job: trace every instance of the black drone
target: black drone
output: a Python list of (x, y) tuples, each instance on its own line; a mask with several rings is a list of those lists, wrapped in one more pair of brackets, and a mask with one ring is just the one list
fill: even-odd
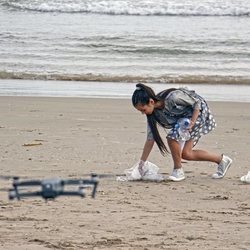
[[(12, 200), (16, 199), (19, 200), (24, 197), (29, 197), (40, 196), (46, 200), (50, 199), (54, 199), (59, 196), (79, 196), (83, 198), (85, 197), (85, 188), (91, 187), (92, 189), (91, 198), (95, 198), (96, 193), (98, 184), (98, 175), (92, 174), (90, 178), (86, 179), (67, 179), (53, 178), (41, 180), (30, 180), (20, 181), (18, 176), (13, 178), (13, 185), (12, 183), (13, 188), (9, 190), (9, 199)], [(25, 187), (31, 187), (33, 186), (39, 186), (42, 188), (37, 191), (26, 190), (24, 191), (20, 188)], [(64, 190), (65, 186), (72, 186), (74, 185), (78, 185), (78, 190)]]

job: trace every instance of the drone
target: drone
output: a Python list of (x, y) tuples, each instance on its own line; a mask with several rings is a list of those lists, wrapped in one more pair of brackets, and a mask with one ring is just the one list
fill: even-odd
[[(83, 198), (85, 197), (85, 188), (90, 187), (92, 188), (91, 197), (95, 198), (96, 193), (98, 184), (98, 175), (92, 173), (90, 178), (82, 179), (71, 179), (51, 178), (40, 180), (28, 180), (20, 181), (18, 177), (13, 177), (12, 187), (9, 191), (9, 199), (12, 200), (16, 199), (19, 200), (25, 197), (32, 197), (37, 196), (41, 197), (45, 200), (58, 198), (56, 197), (61, 196), (79, 196)], [(32, 187), (35, 186), (40, 186), (41, 189), (37, 191), (26, 190), (24, 191), (20, 188), (25, 187)], [(68, 190), (63, 189), (67, 186), (72, 186), (77, 184), (78, 188), (77, 190)]]

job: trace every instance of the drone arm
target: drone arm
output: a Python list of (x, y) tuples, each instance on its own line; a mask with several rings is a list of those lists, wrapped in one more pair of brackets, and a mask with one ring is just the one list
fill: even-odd
[(93, 185), (98, 182), (97, 180), (93, 179), (74, 179), (70, 180), (64, 180), (64, 184), (69, 185)]
[(14, 191), (14, 194), (12, 190), (9, 194), (9, 198), (10, 200), (14, 200), (16, 197), (19, 201), (20, 199), (21, 198), (26, 197), (41, 196), (42, 194), (41, 192), (37, 192), (23, 193), (18, 193)]
[(60, 193), (60, 196), (79, 196), (84, 197), (85, 196), (84, 193), (79, 190), (80, 191), (64, 191)]
[(27, 186), (37, 186), (41, 185), (41, 181), (37, 180), (29, 181), (21, 181), (21, 182), (17, 180), (14, 180), (13, 185), (14, 187)]
[(95, 198), (95, 195), (97, 190), (98, 182), (95, 182), (94, 185), (92, 192), (92, 196), (91, 194), (92, 198)]
[(96, 190), (97, 192), (98, 180), (96, 179), (89, 179), (91, 180), (85, 179), (77, 179), (73, 180), (66, 180), (65, 179), (64, 184), (71, 185), (83, 185), (84, 188), (84, 185), (93, 185), (93, 190), (91, 195), (93, 199), (94, 197), (95, 199)]

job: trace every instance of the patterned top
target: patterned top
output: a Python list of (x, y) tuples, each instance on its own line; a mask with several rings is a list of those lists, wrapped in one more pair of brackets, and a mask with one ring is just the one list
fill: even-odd
[[(174, 139), (178, 141), (178, 135), (174, 136), (175, 132), (174, 126), (180, 118), (191, 118), (194, 110), (197, 109), (200, 111), (196, 122), (192, 130), (195, 128), (202, 128), (198, 134), (196, 132), (194, 138), (192, 135), (195, 134), (191, 132), (191, 139), (195, 139), (195, 144), (196, 144), (201, 135), (207, 133), (212, 130), (215, 126), (215, 122), (212, 116), (205, 100), (200, 96), (192, 90), (189, 90), (185, 88), (180, 88), (173, 91), (168, 94), (165, 99), (165, 105), (163, 109), (154, 109), (154, 113), (158, 120), (163, 123), (165, 127), (171, 129), (167, 136), (168, 137)], [(147, 123), (147, 140), (153, 140), (153, 135), (149, 126)], [(213, 126), (207, 132), (207, 126), (209, 124)]]

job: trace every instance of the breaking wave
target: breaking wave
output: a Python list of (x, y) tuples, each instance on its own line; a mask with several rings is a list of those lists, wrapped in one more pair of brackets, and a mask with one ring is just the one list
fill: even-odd
[(145, 76), (124, 75), (124, 76), (93, 74), (41, 74), (21, 72), (14, 72), (0, 71), (0, 79), (12, 79), (35, 80), (46, 80), (69, 81), (81, 81), (116, 82), (135, 82), (158, 83), (166, 83), (189, 84), (235, 84), (250, 85), (250, 78), (241, 76), (230, 76), (208, 75), (180, 75), (176, 76), (170, 75), (164, 75), (156, 77), (155, 76), (149, 77), (151, 76), (143, 77)]
[(11, 9), (17, 9), (26, 11), (49, 12), (78, 13), (92, 13), (114, 15), (139, 15), (144, 16), (148, 15), (177, 16), (250, 16), (250, 2), (243, 0), (206, 0), (202, 1), (198, 0), (183, 0), (179, 1), (173, 0), (164, 0), (160, 1), (154, 0), (140, 0), (136, 1), (132, 0), (71, 0), (73, 1), (64, 0), (0, 0), (0, 4), (1, 4)]

